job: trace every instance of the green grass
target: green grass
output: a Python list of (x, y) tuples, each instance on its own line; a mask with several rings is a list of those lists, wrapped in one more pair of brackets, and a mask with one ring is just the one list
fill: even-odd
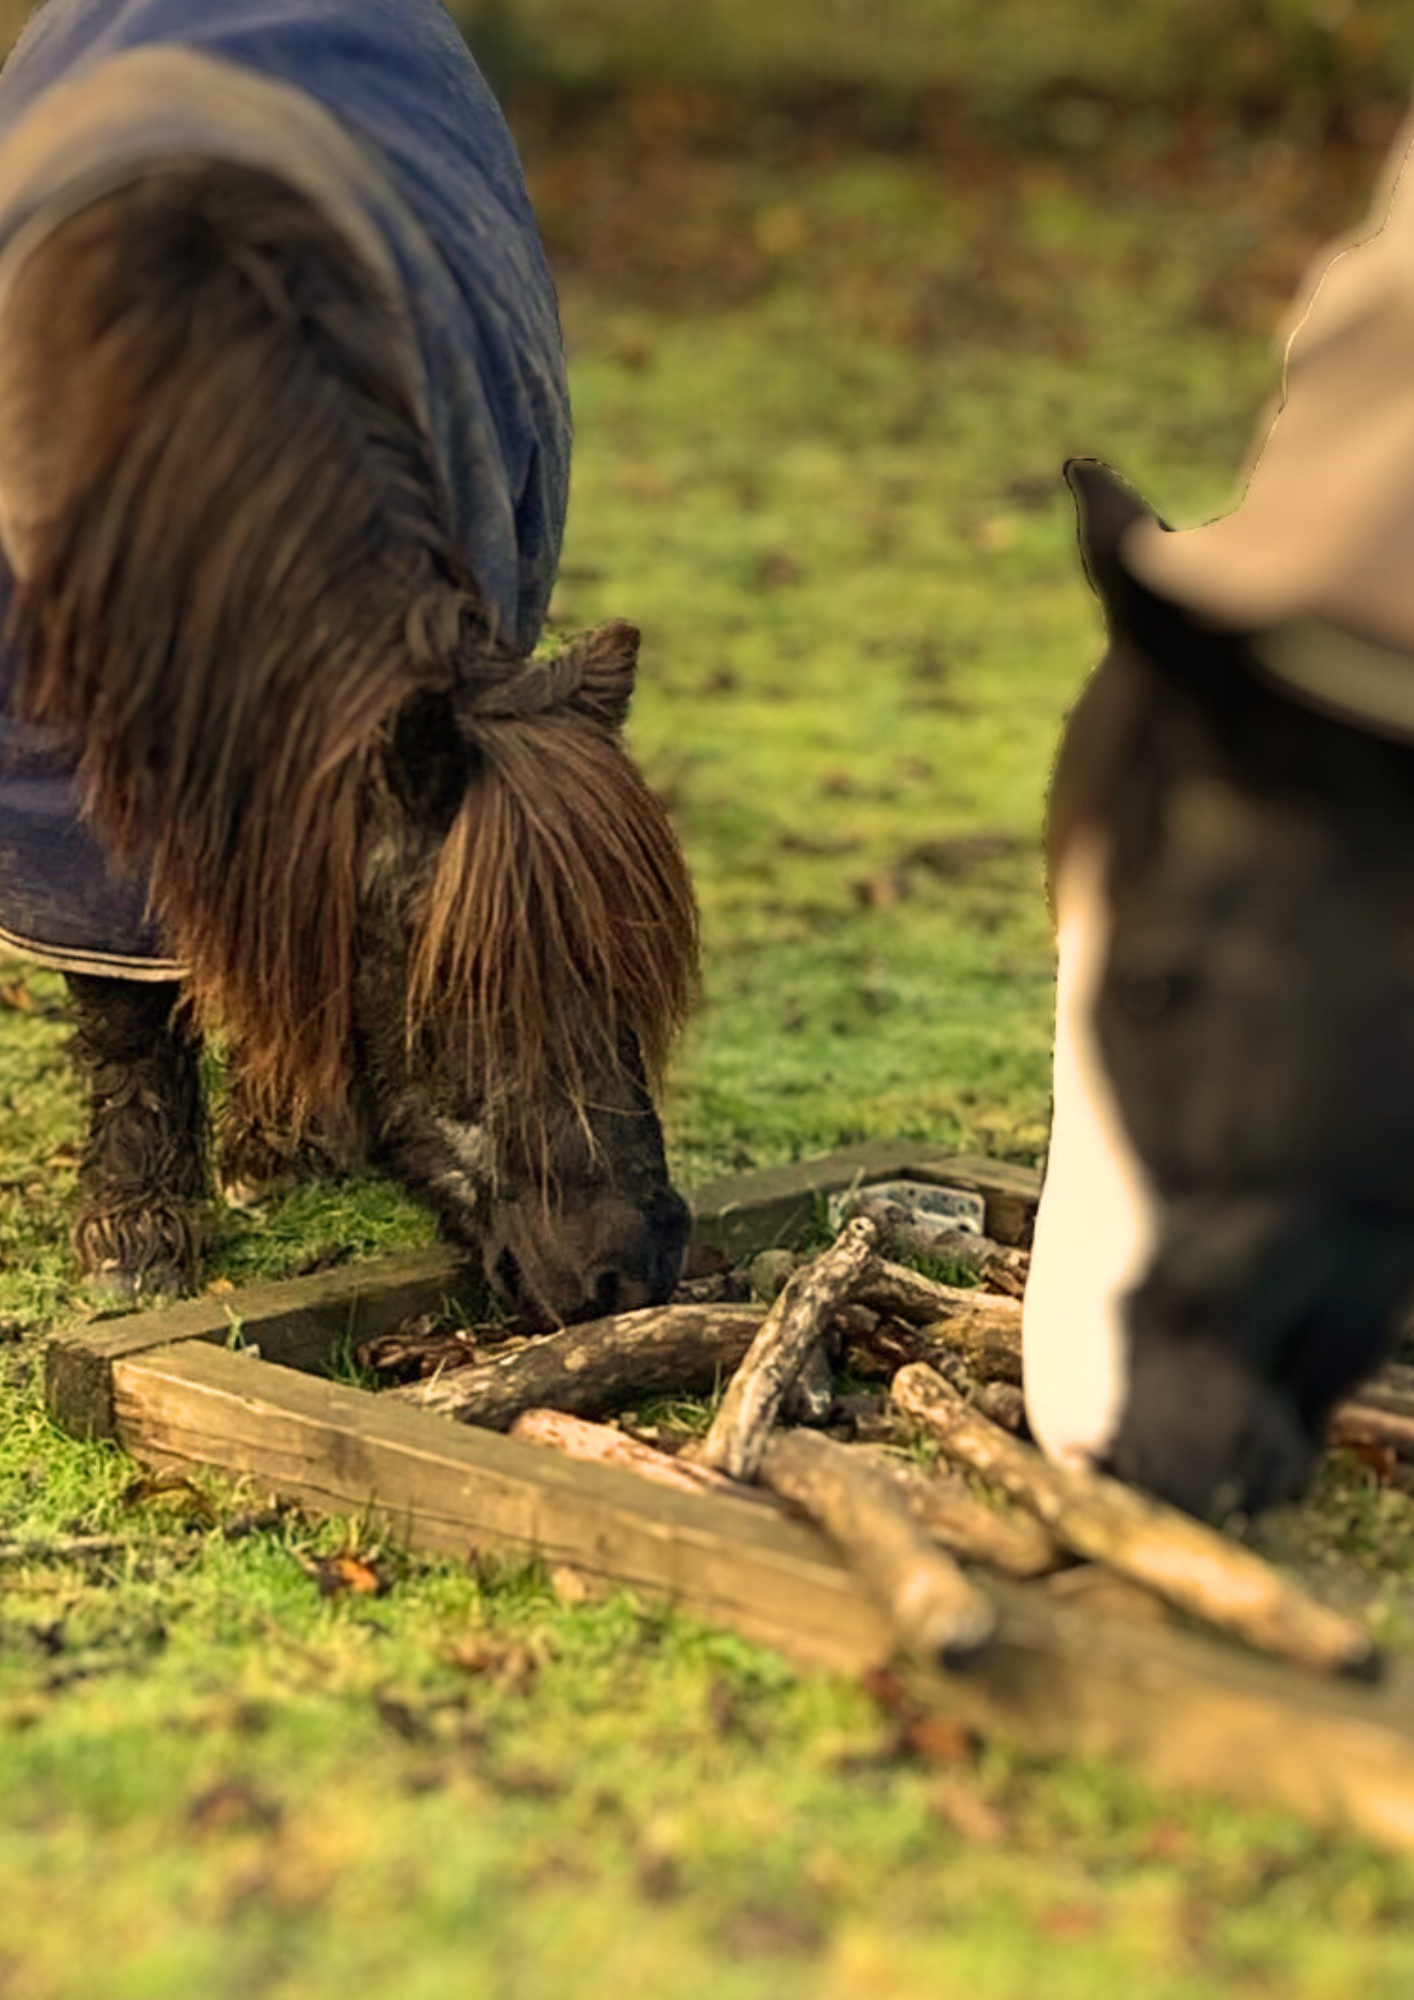
[[(309, 1569), (359, 1530), (259, 1517), (261, 1495), (139, 1487), (119, 1454), (59, 1437), (41, 1412), (32, 1335), (86, 1307), (68, 1278), (63, 1243), (78, 1114), (56, 1014), (0, 1012), (0, 1537), (114, 1533), (114, 1556), (0, 1562), (0, 1985), (4, 2000), (382, 1996), (812, 1996), (1229, 1999), (1400, 2000), (1414, 1990), (1414, 1870), (1278, 1817), (1152, 1795), (1117, 1771), (917, 1739), (863, 1690), (624, 1601), (575, 1605), (537, 1573), (397, 1562), (385, 1595), (321, 1597)], [(667, 1106), (673, 1157), (688, 1182), (876, 1133), (906, 1133), (1036, 1160), (1046, 1135), (1051, 961), (1035, 842), (1056, 728), (1098, 647), (1098, 622), (1078, 571), (1058, 463), (1072, 449), (1108, 454), (1180, 520), (1222, 503), (1270, 372), (1265, 339), (1281, 296), (1341, 201), (1292, 160), (1234, 152), (1194, 180), (1117, 157), (1091, 179), (1022, 157), (974, 160), (965, 174), (869, 155), (771, 165), (743, 156), (642, 157), (637, 140), (608, 136), (532, 163), (563, 293), (580, 433), (559, 623), (629, 613), (646, 632), (635, 743), (682, 824), (704, 903), (707, 989)], [(334, 1244), (369, 1253), (426, 1240), (425, 1220), (385, 1187), (316, 1188), (220, 1226), (209, 1269), (215, 1279), (288, 1271)], [(1405, 1618), (1411, 1511), (1349, 1463), (1331, 1467), (1318, 1505), (1272, 1530), (1327, 1564), (1329, 1579)], [(1012, 844), (947, 876), (935, 848), (982, 830)], [(26, 990), (57, 1008), (58, 982), (31, 977)]]

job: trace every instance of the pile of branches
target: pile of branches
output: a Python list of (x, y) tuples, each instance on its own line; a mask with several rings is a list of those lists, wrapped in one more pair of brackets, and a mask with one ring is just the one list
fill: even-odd
[[(946, 1286), (882, 1256), (879, 1221), (866, 1214), (852, 1217), (831, 1247), (804, 1264), (783, 1255), (770, 1305), (719, 1295), (607, 1318), (547, 1336), (502, 1338), (486, 1359), (475, 1335), (414, 1326), (367, 1344), (362, 1359), (385, 1376), (430, 1370), (387, 1391), (410, 1403), (590, 1460), (622, 1466), (661, 1484), (801, 1513), (825, 1531), (885, 1613), (902, 1648), (930, 1663), (961, 1670), (987, 1651), (1000, 1620), (982, 1572), (1034, 1578), (1083, 1562), (1260, 1649), (1322, 1672), (1370, 1674), (1376, 1655), (1363, 1627), (1326, 1607), (1242, 1544), (1102, 1475), (1054, 1466), (1026, 1441), (1021, 1389), (1020, 1291), (1025, 1253), (1014, 1252), (981, 1268), (981, 1286)], [(661, 1436), (604, 1421), (656, 1398), (718, 1396), (709, 1431), (664, 1450)], [(872, 1386), (839, 1396), (836, 1376)], [(917, 1447), (931, 1440), (936, 1466)]]

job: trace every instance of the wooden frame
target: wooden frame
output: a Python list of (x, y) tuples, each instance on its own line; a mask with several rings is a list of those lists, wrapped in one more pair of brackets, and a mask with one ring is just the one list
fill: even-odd
[[(617, 1468), (579, 1463), (512, 1438), (467, 1428), (319, 1375), (351, 1343), (456, 1294), (459, 1268), (450, 1252), (433, 1250), (80, 1327), (54, 1335), (46, 1355), (48, 1408), (78, 1436), (112, 1438), (147, 1462), (212, 1466), (322, 1511), (360, 1514), (374, 1530), (413, 1548), (464, 1559), (484, 1549), (534, 1554), (771, 1644), (805, 1665), (853, 1672), (884, 1663), (890, 1640), (878, 1613), (820, 1534), (744, 1501), (668, 1491)], [(1183, 1631), (1129, 1626), (1060, 1604), (1044, 1586), (988, 1582), (1002, 1610), (1000, 1639), (969, 1674), (915, 1677), (920, 1695), (967, 1722), (1038, 1750), (1122, 1757), (1154, 1781), (1274, 1805), (1414, 1852), (1414, 1661), (1397, 1661), (1377, 1688), (1327, 1683)], [(989, 1234), (1012, 1242), (1025, 1235), (1037, 1193), (1036, 1175), (921, 1146), (875, 1144), (703, 1190), (695, 1211), (698, 1238), (735, 1256), (797, 1236), (814, 1221), (819, 1198), (859, 1180), (911, 1177), (970, 1186), (987, 1198)]]

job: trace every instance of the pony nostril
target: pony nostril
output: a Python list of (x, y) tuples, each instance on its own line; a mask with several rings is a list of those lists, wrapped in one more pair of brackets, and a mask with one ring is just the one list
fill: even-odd
[(594, 1317), (609, 1317), (620, 1311), (623, 1305), (623, 1285), (621, 1275), (617, 1270), (610, 1268), (600, 1272), (594, 1282), (591, 1298)]
[(518, 1301), (522, 1295), (523, 1281), (520, 1266), (513, 1252), (507, 1247), (500, 1252), (491, 1275), (492, 1286), (508, 1301)]

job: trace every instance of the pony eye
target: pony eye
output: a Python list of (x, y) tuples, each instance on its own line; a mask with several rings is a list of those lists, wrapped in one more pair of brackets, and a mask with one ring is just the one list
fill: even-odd
[(1143, 1023), (1155, 1021), (1170, 1011), (1181, 996), (1184, 983), (1179, 975), (1167, 973), (1146, 973), (1121, 976), (1117, 985), (1117, 998), (1124, 1011), (1133, 1020)]

